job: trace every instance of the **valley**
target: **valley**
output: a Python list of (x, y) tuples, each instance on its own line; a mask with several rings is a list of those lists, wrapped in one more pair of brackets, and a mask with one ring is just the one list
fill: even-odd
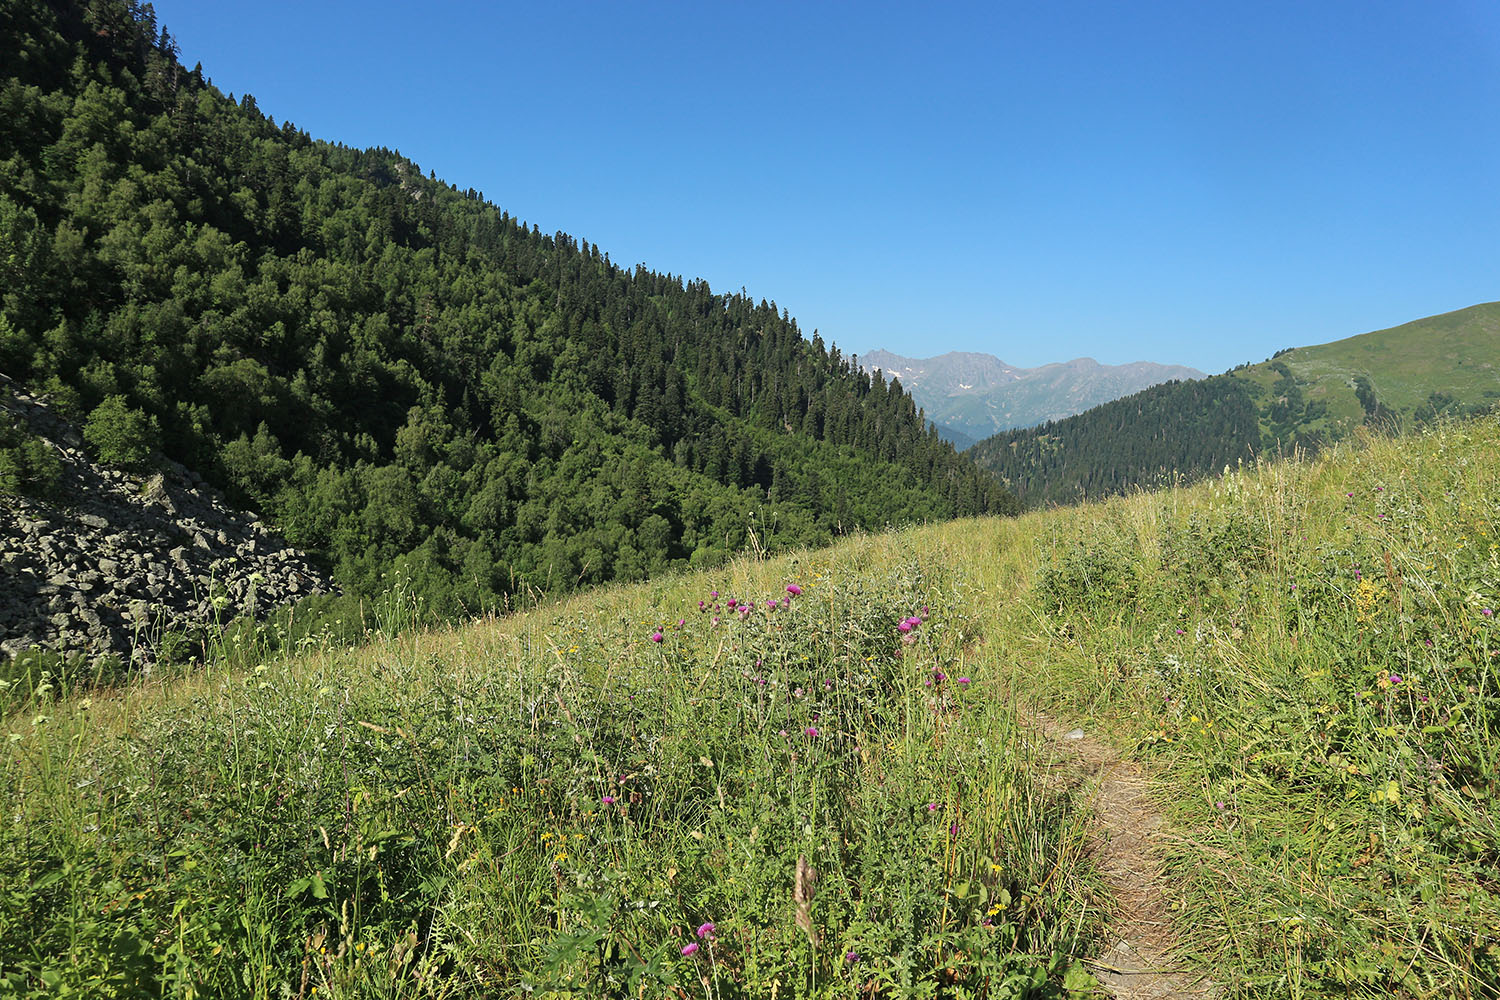
[[(533, 223), (393, 149), (321, 138), (212, 83), (143, 2), (0, 0), (0, 933), (0, 996), (292, 1000), (662, 997), (677, 1000), (1081, 1000), (1100, 997), (1500, 998), (1500, 303), (1484, 303), (1320, 345), (1294, 346), (1212, 377), (1182, 366), (1072, 361), (1025, 370), (980, 352), (851, 355), (747, 287), (618, 262), (595, 242)], [(937, 305), (948, 268), (901, 244), (902, 283), (859, 273), (868, 318), (909, 300)], [(542, 156), (521, 118), (589, 60), (571, 51), (532, 88), (503, 89), (508, 168)], [(699, 164), (746, 128), (668, 149), (675, 174), (641, 200), (693, 204)], [(709, 218), (766, 259), (798, 249), (787, 219)], [(1063, 226), (1064, 299), (1116, 305)], [(976, 205), (1019, 227), (1029, 216), (990, 193), (964, 202), (948, 238), (988, 242)], [(864, 226), (887, 192), (860, 188), (881, 158), (859, 152), (820, 196), (852, 190)], [(613, 101), (604, 156), (568, 137), (568, 157), (628, 167), (627, 116)], [(1133, 214), (1121, 287), (1167, 272)], [(822, 120), (782, 137), (801, 180), (831, 128)], [(1031, 242), (1016, 267), (956, 269), (1031, 294)], [(517, 63), (538, 40), (502, 18), (495, 27)], [(413, 31), (402, 82), (430, 70)], [(733, 76), (729, 50), (714, 37), (709, 77)], [(809, 101), (793, 80), (781, 116)], [(737, 197), (761, 180), (713, 180)], [(631, 47), (610, 31), (600, 60)], [(1102, 239), (1109, 211), (1078, 230)], [(860, 227), (835, 243), (854, 260)], [(796, 186), (770, 181), (778, 210)]]

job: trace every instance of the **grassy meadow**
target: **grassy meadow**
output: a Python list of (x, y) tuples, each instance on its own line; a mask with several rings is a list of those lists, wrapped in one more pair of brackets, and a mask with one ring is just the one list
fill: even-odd
[(230, 657), (192, 673), (79, 690), (45, 677), (12, 688), (0, 732), (0, 995), (326, 997), (1002, 997), (1090, 995), (1111, 902), (1092, 861), (1089, 792), (1062, 779), (1033, 723), (1039, 712), (1111, 743), (1149, 769), (1172, 832), (1168, 871), (1184, 958), (1231, 996), (1496, 996), (1500, 971), (1500, 832), (1496, 826), (1500, 640), (1500, 422), (1490, 419), (1333, 447), (1311, 460), (1231, 470), (1213, 482), (1010, 519), (971, 520), (850, 539), (832, 548), (592, 593), (523, 613), (433, 632), (402, 627), (399, 599), (361, 644), (313, 643), (294, 657)]
[[(992, 524), (986, 529), (988, 554), (975, 543), (976, 588), (996, 596), (986, 652), (1014, 696), (1099, 733), (1150, 768), (1176, 833), (1169, 873), (1181, 889), (1173, 901), (1186, 954), (1234, 996), (1500, 996), (1500, 831), (1495, 810), (1500, 724), (1500, 422), (1489, 418), (1397, 439), (1374, 438), (1340, 445), (1311, 460), (1229, 471), (1213, 482)], [(935, 528), (937, 540), (972, 532), (974, 525)]]

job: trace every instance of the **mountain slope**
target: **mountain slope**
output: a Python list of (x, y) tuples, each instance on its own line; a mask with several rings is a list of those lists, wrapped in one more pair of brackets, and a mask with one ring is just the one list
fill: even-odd
[[(432, 631), (308, 643), (267, 661), (253, 644), (223, 643), (209, 671), (157, 674), (114, 696), (45, 679), (0, 686), (0, 873), (0, 994), (26, 998), (126, 995), (273, 996), (324, 995), (487, 1000), (522, 982), (537, 996), (644, 996), (878, 997), (892, 967), (923, 997), (1098, 996), (1086, 969), (1113, 983), (1175, 933), (1183, 947), (1150, 968), (1186, 967), (1227, 996), (1409, 997), (1493, 998), (1500, 979), (1500, 802), (1499, 605), (1493, 550), (1500, 422), (1492, 419), (1333, 449), (1316, 461), (1271, 463), (1201, 484), (1009, 518), (978, 518), (847, 539), (830, 548), (582, 594), (550, 606)], [(793, 917), (796, 871), (816, 867), (815, 899)], [(1086, 771), (1058, 758), (1039, 721), (1066, 745), (1095, 757)]]
[(2, 0), (0, 21), (0, 367), (82, 424), (117, 462), (137, 461), (154, 446), (261, 511), (295, 545), (319, 556), (344, 588), (373, 593), (400, 576), (448, 611), (475, 610), (524, 589), (556, 590), (720, 560), (743, 545), (815, 544), (856, 527), (1014, 509), (1007, 493), (923, 425), (910, 398), (800, 331), (773, 303), (714, 293), (705, 282), (616, 265), (596, 245), (520, 223), (479, 195), (436, 180), (395, 152), (325, 143), (264, 115), (248, 94), (235, 103), (177, 61), (175, 46), (146, 6), (119, 1), (47, 5)]
[(1087, 357), (1028, 369), (1012, 366), (989, 354), (954, 352), (927, 359), (912, 359), (877, 350), (858, 358), (862, 367), (899, 378), (903, 387), (935, 423), (977, 440), (999, 431), (1030, 426), (1072, 415), (1094, 406), (1168, 380), (1201, 378), (1204, 374), (1189, 367), (1140, 362), (1110, 367)]
[(1349, 435), (1357, 426), (1397, 427), (1428, 422), (1443, 414), (1455, 415), (1486, 410), (1500, 398), (1500, 303), (1486, 303), (1327, 344), (1283, 350), (1270, 360), (1196, 382), (1167, 383), (1044, 426), (997, 435), (974, 446), (968, 454), (1008, 482), (1028, 504), (1063, 502), (1159, 483), (1174, 476), (1192, 478), (1233, 463), (1290, 448), (1314, 449)]

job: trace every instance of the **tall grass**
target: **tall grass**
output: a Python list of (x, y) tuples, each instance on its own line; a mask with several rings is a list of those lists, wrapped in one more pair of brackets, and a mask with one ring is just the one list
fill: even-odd
[[(599, 593), (458, 629), (300, 642), (301, 652), (252, 657), (243, 643), (202, 671), (80, 693), (42, 676), (15, 694), (0, 739), (0, 993), (19, 995), (314, 997), (620, 996), (789, 997), (1047, 996), (1089, 988), (1077, 959), (1101, 947), (1087, 812), (1042, 773), (1052, 764), (1026, 724), (1037, 707), (1082, 725), (1147, 763), (1176, 836), (1168, 867), (1184, 952), (1232, 996), (1495, 996), (1500, 978), (1500, 837), (1495, 814), (1500, 642), (1500, 424), (1492, 419), (1334, 448), (1311, 460), (1232, 470), (1214, 482), (1008, 520), (970, 521), (851, 541), (827, 551)], [(376, 617), (411, 625), (395, 597)]]
[(364, 648), (333, 647), (240, 670), (214, 670), (82, 697), (43, 689), (9, 723), (0, 775), (8, 817), (0, 848), (0, 986), (15, 995), (312, 997), (1052, 995), (1088, 980), (1073, 961), (1096, 929), (1084, 842), (1087, 820), (1063, 793), (1038, 781), (1039, 756), (977, 651), (986, 604), (942, 558), (911, 551), (909, 537), (890, 535), (799, 560), (741, 563), (720, 574), (600, 592), (545, 610), (450, 631), (378, 635)]
[(1191, 948), (1234, 996), (1500, 996), (1500, 833), (1496, 819), (1500, 635), (1494, 613), (1500, 606), (1500, 425), (1489, 419), (1396, 439), (1370, 438), (1306, 461), (1230, 471), (1214, 483), (1048, 513), (1001, 529), (978, 523), (942, 529), (981, 548), (985, 534), (1001, 538), (1006, 560), (978, 584), (1009, 595), (991, 632), (1015, 695), (1088, 722), (1151, 762), (1182, 837), (1172, 860), (1182, 889), (1174, 904)]

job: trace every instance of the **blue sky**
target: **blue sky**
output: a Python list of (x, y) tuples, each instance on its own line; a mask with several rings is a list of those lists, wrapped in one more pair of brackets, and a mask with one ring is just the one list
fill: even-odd
[(222, 90), (254, 94), (262, 110), (329, 141), (392, 147), (461, 188), (474, 187), (518, 218), (598, 244), (614, 258), (771, 299), (849, 353), (878, 347), (913, 356), (974, 349), (1027, 366), (1088, 355), (1108, 363), (1147, 359), (1219, 371), (1288, 346), (1327, 341), (1500, 297), (1500, 5), (1487, 0), (1180, 2), (1050, 2), (925, 5), (869, 3), (524, 3), (154, 0), (159, 19)]

